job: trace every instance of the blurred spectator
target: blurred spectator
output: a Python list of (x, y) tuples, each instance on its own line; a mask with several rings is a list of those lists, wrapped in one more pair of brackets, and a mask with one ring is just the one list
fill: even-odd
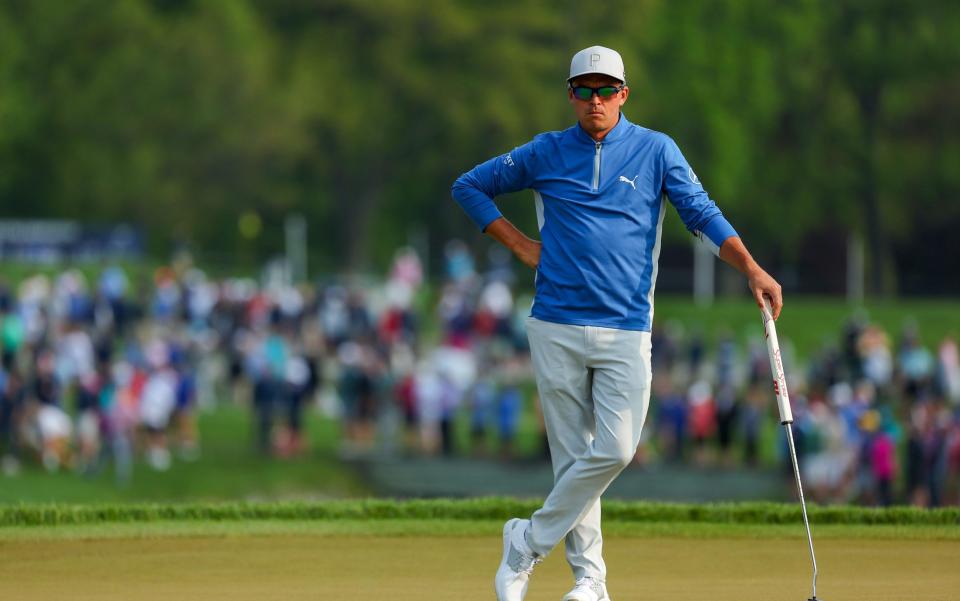
[(457, 285), (464, 285), (475, 276), (474, 260), (467, 246), (461, 240), (450, 240), (446, 245), (444, 250), (445, 254), (445, 266), (447, 278), (453, 283)]
[(810, 497), (820, 503), (842, 502), (847, 498), (854, 474), (857, 450), (849, 446), (845, 441), (846, 428), (837, 408), (849, 400), (843, 400), (838, 403), (837, 399), (846, 394), (845, 390), (835, 386), (831, 393), (829, 402), (814, 402), (809, 407), (809, 427), (801, 427), (804, 438), (802, 467), (804, 479), (811, 491)]
[(657, 440), (661, 453), (665, 460), (673, 462), (683, 461), (685, 444), (687, 436), (687, 418), (688, 412), (685, 397), (674, 388), (670, 374), (665, 370), (658, 371), (654, 370), (653, 374), (652, 391), (654, 405), (657, 409)]
[(129, 280), (125, 271), (117, 265), (110, 265), (101, 274), (98, 286), (98, 292), (101, 298), (106, 302), (110, 312), (110, 320), (117, 333), (122, 334), (126, 332), (128, 317), (127, 297), (129, 290)]
[(501, 357), (498, 371), (499, 389), (499, 396), (497, 406), (497, 424), (500, 458), (509, 459), (516, 455), (515, 443), (518, 431), (523, 406), (522, 381), (526, 375), (525, 366), (515, 358), (507, 357)]
[(419, 423), (416, 390), (415, 357), (411, 349), (405, 345), (396, 345), (391, 355), (391, 370), (394, 375), (393, 386), (393, 395), (401, 416), (403, 432), (402, 444), (404, 449), (409, 450), (417, 449), (419, 445)]
[(943, 339), (938, 349), (937, 380), (939, 393), (955, 408), (960, 408), (960, 355), (956, 341), (950, 335)]
[(81, 472), (90, 473), (96, 469), (98, 460), (100, 454), (101, 430), (99, 400), (100, 390), (102, 386), (99, 376), (96, 372), (91, 371), (80, 377), (75, 391), (76, 439), (77, 445), (76, 469)]
[(486, 365), (481, 367), (481, 375), (471, 390), (469, 398), (470, 403), (470, 424), (471, 442), (474, 455), (482, 456), (486, 454), (487, 437), (497, 404), (497, 386), (493, 376), (492, 366)]
[(749, 385), (745, 393), (741, 418), (743, 442), (743, 459), (745, 464), (750, 467), (756, 467), (759, 462), (759, 452), (762, 421), (769, 396), (767, 387), (759, 383), (754, 383)]
[(284, 390), (284, 412), (285, 422), (278, 431), (275, 441), (275, 453), (281, 457), (288, 457), (300, 454), (305, 450), (305, 441), (303, 429), (303, 420), (304, 404), (309, 395), (316, 389), (319, 383), (316, 369), (300, 349), (294, 348), (290, 354), (287, 361), (283, 386)]
[(896, 477), (897, 467), (895, 442), (890, 432), (883, 428), (882, 417), (879, 411), (871, 409), (862, 415), (860, 421), (860, 426), (864, 434), (862, 449), (863, 462), (868, 471), (869, 479), (861, 495), (861, 502), (868, 504), (877, 504), (883, 506), (890, 506), (893, 502), (893, 484)]
[(196, 362), (190, 355), (188, 348), (180, 341), (173, 341), (169, 348), (170, 364), (176, 376), (177, 382), (175, 396), (175, 403), (171, 418), (172, 426), (177, 453), (181, 459), (188, 461), (196, 460), (199, 456), (199, 438), (196, 413), (197, 381), (195, 368)]
[(736, 345), (731, 333), (727, 332), (721, 336), (717, 349), (717, 364), (715, 377), (717, 386), (716, 402), (718, 443), (722, 462), (726, 465), (732, 465), (734, 461), (733, 446), (739, 414), (738, 384), (736, 369), (737, 364)]
[(708, 444), (716, 429), (717, 421), (716, 406), (711, 385), (706, 381), (701, 379), (693, 382), (690, 386), (687, 393), (687, 400), (690, 429), (690, 433), (694, 447), (694, 453), (693, 458), (695, 463), (702, 466), (708, 464), (712, 459), (713, 455), (712, 450)]
[(910, 502), (916, 505), (936, 507), (941, 505), (943, 489), (946, 479), (946, 469), (947, 465), (945, 417), (937, 403), (927, 399), (915, 404), (911, 412), (911, 418), (909, 438), (907, 442), (907, 489)]
[(860, 336), (857, 346), (860, 362), (857, 371), (877, 388), (885, 388), (891, 383), (893, 372), (893, 360), (887, 335), (882, 329), (873, 324), (864, 328)]
[(140, 400), (140, 419), (146, 433), (145, 448), (146, 460), (151, 467), (159, 471), (168, 470), (171, 464), (171, 457), (167, 442), (167, 430), (177, 403), (178, 378), (170, 363), (169, 347), (163, 340), (152, 340), (146, 347), (146, 373)]
[(98, 375), (102, 383), (99, 392), (99, 406), (104, 443), (100, 458), (101, 462), (108, 457), (113, 457), (116, 482), (121, 486), (128, 484), (132, 478), (133, 458), (133, 443), (138, 420), (135, 395), (131, 388), (134, 378), (134, 370), (128, 362), (121, 360), (109, 368), (106, 363), (102, 364)]
[(441, 445), (441, 428), (440, 423), (443, 416), (443, 385), (437, 369), (428, 362), (424, 362), (418, 367), (414, 382), (414, 392), (420, 436), (419, 441), (419, 451), (431, 455), (439, 452)]
[(947, 472), (945, 480), (944, 504), (955, 505), (960, 504), (960, 421), (955, 410), (953, 419), (948, 432), (945, 444), (946, 450), (946, 466)]
[[(2, 360), (0, 360), (0, 367), (5, 370), (9, 370), (14, 367), (15, 359), (25, 340), (25, 330), (22, 318), (15, 312), (9, 312), (6, 308), (0, 314), (0, 341), (2, 356)], [(9, 300), (3, 302), (8, 305)]]
[(865, 315), (861, 312), (857, 312), (849, 318), (844, 327), (842, 343), (842, 357), (840, 367), (844, 379), (855, 381), (865, 376), (864, 369), (864, 356), (863, 339), (865, 335), (870, 336), (864, 331), (869, 328), (866, 323)]
[(377, 407), (377, 360), (372, 349), (365, 345), (355, 342), (346, 342), (341, 344), (338, 353), (340, 368), (339, 392), (344, 408), (344, 432), (348, 452), (369, 452), (373, 448), (375, 433), (374, 426)]
[(20, 468), (20, 453), (17, 426), (21, 419), (25, 407), (26, 389), (19, 371), (15, 369), (0, 372), (0, 474), (8, 476), (16, 475)]
[(926, 395), (931, 384), (934, 371), (934, 361), (931, 352), (920, 344), (918, 333), (914, 325), (907, 325), (904, 330), (903, 336), (898, 355), (898, 368), (901, 378), (901, 385), (904, 396), (910, 402), (914, 402)]

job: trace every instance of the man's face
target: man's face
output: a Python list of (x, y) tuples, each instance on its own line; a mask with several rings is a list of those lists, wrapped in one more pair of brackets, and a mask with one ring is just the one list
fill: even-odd
[(630, 90), (620, 81), (610, 76), (589, 74), (578, 77), (571, 82), (572, 87), (583, 86), (593, 88), (598, 88), (606, 86), (624, 86), (622, 90), (607, 98), (602, 98), (597, 94), (593, 94), (589, 100), (582, 100), (575, 97), (572, 90), (568, 88), (568, 98), (575, 111), (578, 120), (581, 126), (585, 131), (596, 139), (603, 136), (617, 124), (621, 107), (626, 101)]

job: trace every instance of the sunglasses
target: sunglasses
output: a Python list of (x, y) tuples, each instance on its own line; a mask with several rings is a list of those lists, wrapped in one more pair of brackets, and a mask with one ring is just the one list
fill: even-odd
[(584, 101), (589, 101), (595, 93), (600, 99), (609, 99), (624, 89), (623, 85), (619, 86), (605, 86), (594, 88), (583, 86), (571, 86), (570, 89), (576, 99)]

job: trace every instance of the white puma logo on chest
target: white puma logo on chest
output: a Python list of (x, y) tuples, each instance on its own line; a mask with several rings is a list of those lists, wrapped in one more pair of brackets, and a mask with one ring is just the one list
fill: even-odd
[(640, 176), (638, 175), (633, 178), (634, 179), (629, 179), (622, 175), (620, 176), (619, 177), (619, 181), (627, 183), (635, 190), (636, 190), (636, 179)]

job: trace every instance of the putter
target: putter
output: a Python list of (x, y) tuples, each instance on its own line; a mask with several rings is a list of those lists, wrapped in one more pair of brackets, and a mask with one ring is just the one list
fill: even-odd
[(762, 315), (775, 393), (778, 404), (781, 422), (785, 428), (792, 464), (801, 505), (813, 570), (812, 587), (812, 597), (807, 601), (818, 601), (816, 594), (816, 585), (818, 573), (811, 533), (802, 487), (792, 431), (792, 414), (774, 319), (768, 299), (765, 295), (763, 298)]

